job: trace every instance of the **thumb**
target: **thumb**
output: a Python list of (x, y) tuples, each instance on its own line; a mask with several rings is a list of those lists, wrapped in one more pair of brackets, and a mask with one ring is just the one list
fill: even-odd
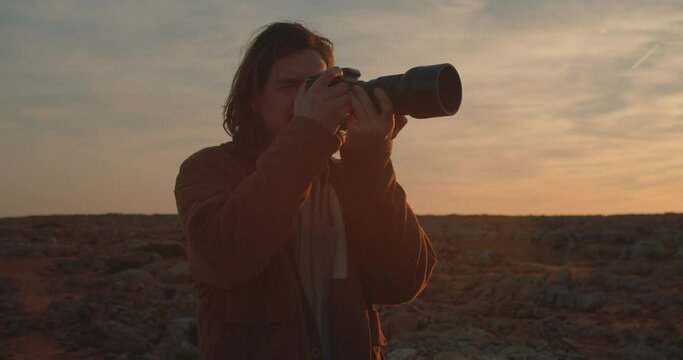
[(406, 125), (408, 120), (407, 120), (406, 116), (402, 115), (394, 115), (395, 125), (391, 138), (395, 138), (398, 134), (399, 131)]
[(359, 122), (355, 115), (351, 114), (348, 114), (345, 118), (344, 122), (345, 120), (346, 127), (349, 131), (353, 132), (358, 130), (360, 126)]

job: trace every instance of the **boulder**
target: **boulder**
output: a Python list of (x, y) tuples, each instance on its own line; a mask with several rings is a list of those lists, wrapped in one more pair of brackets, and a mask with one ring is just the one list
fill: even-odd
[(416, 349), (410, 348), (397, 348), (399, 349), (394, 349), (388, 352), (386, 355), (387, 360), (416, 360), (418, 353)]
[(112, 288), (115, 292), (136, 293), (155, 285), (155, 280), (151, 275), (145, 271), (137, 269), (128, 269), (120, 272), (112, 276), (111, 283)]
[(122, 324), (115, 321), (108, 322), (106, 339), (103, 344), (103, 349), (107, 351), (119, 353), (139, 353), (147, 350), (147, 342), (144, 336), (135, 329), (131, 327)]

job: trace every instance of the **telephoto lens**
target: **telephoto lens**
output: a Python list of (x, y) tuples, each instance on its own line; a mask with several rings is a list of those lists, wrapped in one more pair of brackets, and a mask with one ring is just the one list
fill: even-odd
[[(373, 94), (373, 89), (377, 87), (382, 88), (388, 95), (394, 107), (394, 113), (401, 115), (408, 115), (415, 118), (428, 118), (454, 115), (459, 110), (462, 99), (462, 87), (459, 75), (454, 66), (448, 63), (414, 67), (402, 74), (383, 76), (367, 81), (360, 81), (360, 71), (353, 68), (342, 68), (343, 76), (332, 80), (330, 86), (340, 82), (344, 82), (361, 86), (370, 96), (377, 109), (379, 109), (377, 101)], [(306, 84), (307, 91), (318, 76), (307, 77)]]

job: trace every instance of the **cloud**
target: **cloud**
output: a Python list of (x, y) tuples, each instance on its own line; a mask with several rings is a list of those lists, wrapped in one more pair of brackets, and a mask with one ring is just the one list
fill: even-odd
[[(683, 193), (675, 190), (681, 180), (680, 167), (683, 85), (679, 62), (683, 52), (683, 6), (677, 1), (572, 1), (345, 1), (298, 1), (283, 3), (264, 1), (211, 1), (191, 3), (179, 1), (113, 2), (70, 1), (54, 2), (25, 1), (0, 3), (1, 54), (0, 121), (0, 160), (12, 169), (0, 177), (0, 187), (11, 189), (0, 202), (0, 215), (72, 211), (175, 212), (171, 187), (180, 161), (199, 148), (230, 140), (221, 128), (220, 110), (245, 43), (256, 28), (274, 20), (298, 18), (335, 42), (338, 65), (360, 68), (364, 79), (402, 72), (416, 65), (452, 62), (463, 80), (464, 96), (461, 111), (453, 117), (411, 120), (396, 142), (394, 157), (399, 179), (418, 213), (558, 213), (666, 211), (683, 201)], [(115, 194), (102, 199), (103, 189), (112, 189)]]

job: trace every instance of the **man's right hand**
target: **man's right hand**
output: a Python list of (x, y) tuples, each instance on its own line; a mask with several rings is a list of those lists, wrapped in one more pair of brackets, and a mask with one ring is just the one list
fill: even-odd
[(342, 82), (331, 87), (328, 86), (334, 78), (342, 75), (341, 69), (335, 66), (322, 73), (313, 83), (307, 91), (305, 82), (301, 86), (294, 103), (294, 108), (293, 112), (294, 116), (303, 116), (308, 117), (321, 124), (333, 134), (337, 131), (340, 125), (344, 120), (347, 114), (352, 113), (351, 102), (348, 85)]

